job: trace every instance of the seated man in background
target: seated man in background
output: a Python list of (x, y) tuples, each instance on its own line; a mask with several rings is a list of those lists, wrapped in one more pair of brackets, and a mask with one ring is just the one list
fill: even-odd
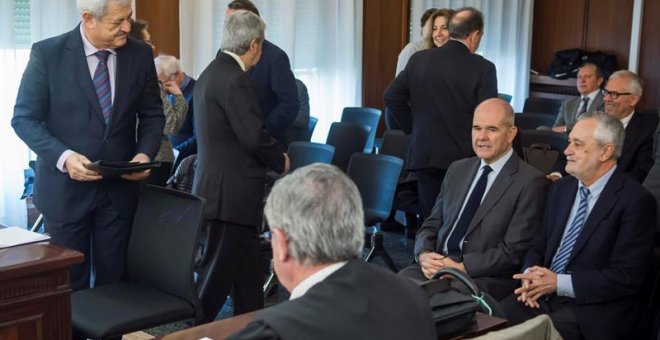
[(619, 70), (611, 75), (604, 90), (605, 110), (609, 115), (617, 119), (622, 123), (625, 130), (625, 136), (621, 153), (617, 163), (618, 167), (626, 174), (640, 183), (644, 181), (653, 164), (653, 138), (658, 122), (658, 112), (648, 113), (636, 112), (636, 106), (643, 93), (643, 81), (633, 72), (626, 70)]
[(356, 185), (335, 166), (317, 163), (297, 170), (276, 182), (266, 202), (265, 213), (272, 233), (273, 265), (280, 283), (291, 293), (290, 300), (258, 313), (255, 319), (242, 330), (229, 337), (235, 339), (435, 339), (436, 335), (428, 300), (422, 289), (413, 283), (373, 264), (366, 263), (360, 258), (364, 240), (364, 217), (360, 195)]
[(543, 219), (543, 230), (536, 237), (524, 259), (521, 273), (513, 277), (522, 281), (522, 286), (500, 304), (511, 324), (516, 324), (541, 314), (548, 314), (564, 339), (628, 339), (636, 322), (640, 290), (652, 254), (654, 230), (656, 221), (655, 202), (651, 194), (635, 181), (629, 178), (617, 164), (617, 159), (621, 153), (624, 136), (622, 124), (605, 113), (589, 112), (580, 117), (569, 137), (569, 144), (565, 151), (567, 158), (566, 170), (570, 175), (554, 183), (550, 189)]
[(521, 258), (527, 250), (533, 236), (539, 229), (547, 188), (549, 183), (539, 171), (522, 161), (512, 150), (512, 142), (517, 132), (514, 122), (514, 112), (510, 105), (500, 99), (488, 99), (477, 107), (474, 114), (472, 132), (473, 149), (477, 156), (457, 161), (450, 166), (430, 217), (425, 220), (416, 237), (415, 256), (417, 263), (402, 270), (400, 274), (418, 280), (428, 280), (436, 271), (445, 267), (453, 267), (465, 272), (474, 279), (480, 288), (498, 300), (508, 296), (515, 287), (515, 281), (511, 277), (519, 268)]
[(569, 132), (573, 127), (578, 117), (586, 112), (595, 111), (602, 111), (604, 106), (603, 97), (601, 90), (601, 86), (604, 80), (604, 76), (596, 64), (586, 63), (580, 67), (576, 84), (580, 96), (564, 101), (561, 106), (552, 130), (556, 132)]

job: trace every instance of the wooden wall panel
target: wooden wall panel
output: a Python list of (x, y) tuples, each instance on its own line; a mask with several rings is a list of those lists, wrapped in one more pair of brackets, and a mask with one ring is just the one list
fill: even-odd
[[(374, 107), (384, 110), (383, 94), (390, 82), (394, 79), (398, 54), (407, 43), (408, 37), (408, 29), (410, 0), (364, 0), (363, 9), (363, 32), (362, 87), (363, 106)], [(381, 127), (379, 133), (382, 129), (384, 119), (381, 119)]]
[(660, 24), (656, 21), (660, 16), (660, 1), (654, 0), (644, 0), (642, 32), (639, 64), (639, 74), (645, 82), (645, 87), (643, 96), (639, 105), (640, 109), (660, 109), (660, 44), (658, 40), (660, 36)]
[[(628, 63), (632, 20), (632, 12), (634, 0), (589, 0), (589, 6), (588, 22), (586, 33), (586, 40), (583, 49), (590, 51), (597, 51), (597, 50), (616, 55), (619, 69), (624, 69), (628, 67)], [(648, 0), (644, 2), (657, 2)]]
[(146, 20), (149, 24), (149, 31), (152, 40), (156, 47), (156, 54), (163, 53), (173, 55), (179, 58), (180, 45), (179, 44), (179, 0), (135, 0), (135, 18)]
[(584, 39), (586, 8), (587, 0), (536, 0), (534, 4), (534, 9), (531, 62), (531, 68), (543, 74), (547, 74), (551, 61), (553, 60), (555, 52), (564, 49), (579, 48), (583, 45)]

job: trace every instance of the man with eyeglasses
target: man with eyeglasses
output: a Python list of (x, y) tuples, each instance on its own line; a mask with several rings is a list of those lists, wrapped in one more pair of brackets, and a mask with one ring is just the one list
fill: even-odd
[(633, 72), (626, 70), (619, 70), (611, 75), (603, 92), (605, 104), (605, 112), (621, 121), (625, 130), (625, 136), (622, 153), (617, 163), (620, 168), (628, 175), (639, 182), (643, 182), (653, 164), (653, 138), (658, 122), (657, 112), (649, 113), (636, 112), (636, 106), (643, 94), (643, 81)]

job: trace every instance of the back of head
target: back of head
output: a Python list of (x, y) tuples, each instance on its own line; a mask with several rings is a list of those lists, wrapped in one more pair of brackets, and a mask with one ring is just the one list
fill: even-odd
[(250, 43), (254, 40), (263, 41), (264, 39), (265, 23), (254, 13), (247, 11), (240, 11), (228, 16), (225, 20), (221, 45), (221, 49), (232, 52), (240, 56), (246, 53), (250, 47)]
[(161, 54), (154, 59), (155, 66), (158, 74), (161, 75), (161, 74), (168, 78), (173, 76), (182, 71), (179, 60), (175, 57), (170, 55)]
[(253, 13), (257, 15), (257, 16), (261, 16), (256, 6), (249, 0), (232, 0), (227, 6), (228, 9), (233, 10), (245, 10)]
[(484, 27), (484, 21), (482, 13), (477, 9), (470, 7), (465, 7), (457, 10), (455, 15), (452, 18), (449, 24), (449, 34), (450, 38), (459, 39), (467, 39), (474, 31), (483, 31)]
[(420, 27), (423, 28), (428, 20), (430, 19), (432, 14), (438, 9), (434, 8), (428, 8), (423, 14), (420, 19)]
[(355, 259), (361, 255), (364, 241), (364, 217), (361, 198), (356, 185), (340, 170), (332, 165), (317, 163), (297, 169), (291, 174), (277, 181), (268, 197), (264, 211), (270, 226), (282, 230), (287, 236), (287, 248), (293, 258), (304, 265), (328, 264)]
[(102, 18), (106, 13), (107, 8), (109, 3), (115, 3), (121, 6), (130, 6), (132, 2), (131, 0), (77, 0), (77, 9), (81, 15), (84, 11), (90, 12), (95, 18)]
[(129, 36), (135, 39), (142, 41), (144, 41), (143, 31), (148, 29), (148, 22), (144, 20), (140, 19), (130, 19), (131, 27), (131, 29), (129, 33)]

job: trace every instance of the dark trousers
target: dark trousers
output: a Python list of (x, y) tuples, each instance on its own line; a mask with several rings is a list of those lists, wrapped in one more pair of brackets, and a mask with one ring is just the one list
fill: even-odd
[(74, 222), (61, 222), (45, 217), (45, 226), (51, 237), (52, 243), (78, 251), (84, 254), (84, 262), (71, 267), (71, 285), (73, 290), (85, 289), (90, 287), (90, 271), (94, 272), (94, 286), (117, 282), (123, 278), (125, 271), (127, 246), (131, 228), (131, 221), (121, 217), (113, 207), (105, 191), (99, 189), (89, 211), (81, 220)]
[(510, 326), (518, 324), (542, 314), (547, 314), (552, 321), (554, 326), (565, 340), (579, 339), (583, 339), (577, 323), (577, 319), (572, 307), (573, 303), (573, 299), (553, 295), (550, 299), (539, 298), (540, 308), (531, 308), (518, 301), (516, 295), (513, 294), (499, 303), (505, 314)]
[(437, 197), (440, 192), (442, 183), (446, 173), (446, 169), (439, 169), (430, 168), (426, 169), (422, 169), (415, 171), (418, 179), (418, 184), (419, 206), (421, 217), (420, 221), (423, 221), (430, 216)]
[(241, 314), (264, 308), (263, 284), (264, 280), (260, 243), (256, 227), (228, 223), (217, 220), (208, 221), (209, 225), (208, 259), (201, 267), (199, 271), (200, 275), (197, 282), (199, 295), (204, 316), (201, 322), (208, 322), (213, 321), (224, 304), (227, 296), (231, 293), (234, 304), (234, 315)]

